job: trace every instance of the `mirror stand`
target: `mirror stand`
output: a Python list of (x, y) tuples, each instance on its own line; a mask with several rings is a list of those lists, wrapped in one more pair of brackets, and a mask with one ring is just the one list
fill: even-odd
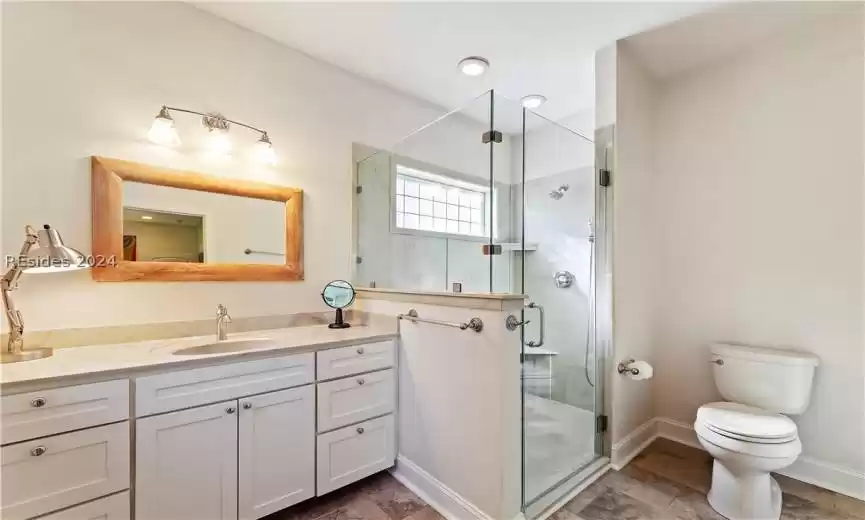
[(351, 324), (344, 321), (343, 308), (337, 308), (336, 311), (335, 321), (327, 326), (331, 329), (342, 329), (351, 327)]

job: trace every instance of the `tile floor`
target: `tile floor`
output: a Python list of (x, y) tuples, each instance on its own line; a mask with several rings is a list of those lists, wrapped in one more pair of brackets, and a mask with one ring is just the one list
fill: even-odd
[(323, 496), (315, 498), (263, 518), (262, 520), (443, 520), (445, 519), (413, 493), (397, 481), (385, 471)]
[[(655, 442), (621, 471), (610, 471), (551, 516), (551, 520), (725, 520), (711, 509), (705, 498), (711, 479), (711, 459), (706, 452), (662, 439)], [(262, 520), (444, 520), (442, 516), (386, 472), (382, 472), (345, 488), (268, 516)], [(865, 520), (865, 503), (845, 496), (781, 476), (776, 476), (784, 492), (784, 506), (780, 520)]]
[[(610, 471), (552, 516), (552, 520), (725, 520), (722, 516), (713, 511), (705, 499), (711, 482), (712, 458), (705, 452), (660, 438), (619, 472)], [(784, 494), (784, 504), (780, 520), (865, 520), (865, 503), (842, 495), (781, 476), (776, 476)]]

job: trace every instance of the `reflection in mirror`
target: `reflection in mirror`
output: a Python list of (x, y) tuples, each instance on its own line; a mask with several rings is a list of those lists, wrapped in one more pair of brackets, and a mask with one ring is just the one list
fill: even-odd
[(347, 307), (353, 303), (356, 294), (352, 285), (348, 282), (344, 280), (334, 280), (326, 285), (322, 293), (322, 297), (325, 303), (330, 307), (336, 309), (335, 321), (328, 326), (333, 329), (350, 327), (349, 323), (344, 322), (343, 309)]
[(137, 261), (185, 262), (215, 264), (272, 264), (281, 265), (285, 263), (285, 206), (283, 202), (133, 182), (123, 182), (123, 247), (124, 260)]
[(151, 261), (205, 263), (203, 216), (163, 212), (124, 207), (123, 214), (123, 261)]

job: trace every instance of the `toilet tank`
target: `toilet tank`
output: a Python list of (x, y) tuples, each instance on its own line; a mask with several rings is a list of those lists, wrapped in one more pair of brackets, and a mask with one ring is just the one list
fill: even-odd
[(726, 344), (713, 344), (711, 348), (711, 358), (716, 386), (725, 400), (757, 407), (772, 412), (788, 414), (801, 414), (806, 410), (809, 404), (815, 370), (819, 363), (819, 358), (809, 353), (787, 350)]

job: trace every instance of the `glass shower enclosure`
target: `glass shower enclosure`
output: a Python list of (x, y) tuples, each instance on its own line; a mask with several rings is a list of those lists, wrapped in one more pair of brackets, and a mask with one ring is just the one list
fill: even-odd
[(354, 281), (357, 286), (436, 292), (482, 292), (523, 294), (526, 298), (516, 342), (522, 361), (522, 502), (524, 511), (541, 500), (551, 501), (570, 490), (574, 476), (604, 455), (602, 425), (603, 401), (602, 360), (595, 350), (596, 238), (604, 232), (597, 216), (598, 176), (595, 166), (595, 145), (591, 140), (491, 91), (402, 139), (388, 150), (373, 150), (357, 164), (354, 242), (356, 265)]

